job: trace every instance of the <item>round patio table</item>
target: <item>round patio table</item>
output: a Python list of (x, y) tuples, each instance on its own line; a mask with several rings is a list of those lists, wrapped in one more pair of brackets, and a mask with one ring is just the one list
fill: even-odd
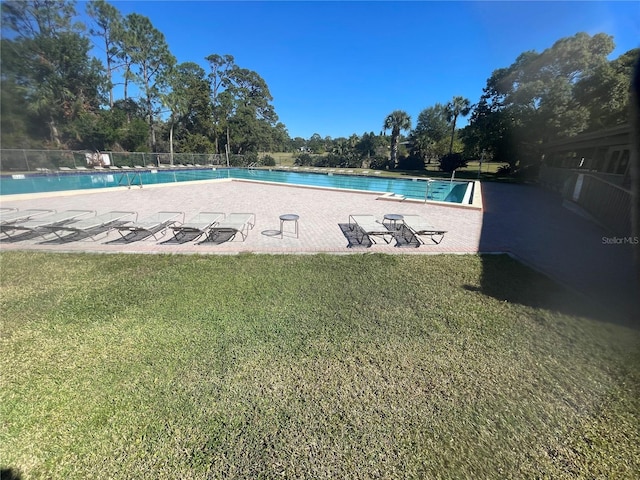
[(388, 224), (393, 226), (393, 229), (397, 230), (399, 229), (398, 222), (403, 222), (404, 217), (400, 214), (385, 214), (383, 219), (383, 223), (388, 223)]
[(283, 227), (285, 222), (294, 222), (294, 229), (295, 237), (299, 239), (298, 223), (299, 215), (295, 214), (284, 214), (279, 217), (280, 221), (280, 234), (282, 239), (284, 235), (284, 229)]

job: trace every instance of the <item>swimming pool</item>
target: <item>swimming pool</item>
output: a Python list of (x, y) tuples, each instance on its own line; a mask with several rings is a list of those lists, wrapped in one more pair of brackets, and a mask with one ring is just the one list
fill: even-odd
[(383, 192), (411, 199), (443, 201), (457, 203), (470, 203), (471, 184), (467, 182), (451, 181), (437, 181), (416, 178), (408, 179), (386, 178), (359, 175), (273, 170), (232, 168), (202, 169), (160, 169), (113, 171), (63, 172), (1, 176), (0, 181), (0, 195), (5, 195), (91, 189), (121, 186), (132, 186), (218, 179), (235, 179), (272, 182), (320, 187)]

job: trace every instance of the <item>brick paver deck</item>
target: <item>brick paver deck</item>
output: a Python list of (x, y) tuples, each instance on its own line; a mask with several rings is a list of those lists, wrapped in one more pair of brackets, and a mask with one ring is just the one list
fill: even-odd
[[(183, 211), (187, 218), (201, 211), (251, 212), (256, 214), (256, 225), (243, 243), (239, 239), (219, 244), (195, 243), (167, 244), (168, 235), (157, 241), (151, 238), (126, 244), (113, 244), (112, 240), (120, 238), (116, 231), (95, 241), (84, 240), (61, 244), (40, 239), (16, 242), (0, 241), (1, 250), (37, 250), (61, 252), (227, 254), (246, 252), (269, 254), (297, 253), (302, 254), (321, 253), (344, 254), (352, 253), (427, 254), (453, 253), (464, 254), (506, 252), (578, 291), (600, 298), (604, 303), (631, 312), (637, 303), (638, 294), (629, 245), (610, 245), (603, 240), (613, 234), (563, 208), (559, 196), (534, 187), (486, 183), (483, 187), (484, 210), (472, 209), (430, 203), (380, 200), (376, 194), (315, 189), (281, 185), (226, 180), (152, 186), (128, 189), (122, 188), (59, 194), (15, 196), (2, 198), (2, 207), (28, 208), (73, 209), (94, 209), (101, 213), (112, 210), (136, 210), (141, 218), (162, 210)], [(429, 220), (435, 227), (449, 231), (440, 245), (428, 244), (415, 248), (398, 248), (395, 241), (388, 245), (381, 241), (369, 247), (351, 246), (343, 230), (350, 214), (372, 214), (381, 220), (386, 213), (417, 214)], [(285, 234), (282, 239), (279, 234), (279, 216), (286, 213), (299, 214), (299, 238)]]
[[(482, 216), (482, 211), (421, 203), (378, 200), (378, 194), (349, 192), (227, 180), (221, 181), (185, 183), (127, 189), (104, 189), (97, 192), (88, 191), (50, 196), (33, 195), (19, 200), (2, 200), (2, 207), (30, 208), (69, 209), (96, 209), (99, 213), (112, 210), (136, 210), (140, 219), (162, 210), (184, 212), (187, 218), (201, 211), (250, 212), (256, 214), (256, 224), (244, 242), (239, 241), (239, 236), (233, 241), (220, 244), (212, 244), (192, 242), (178, 245), (164, 242), (168, 237), (156, 241), (152, 238), (124, 245), (108, 243), (120, 237), (116, 231), (96, 241), (82, 241), (57, 244), (39, 239), (11, 243), (2, 240), (1, 249), (29, 249), (63, 251), (148, 253), (238, 253), (243, 252), (266, 253), (349, 253), (353, 252), (420, 253), (477, 253), (479, 244)], [(370, 247), (348, 247), (349, 242), (339, 225), (348, 223), (349, 214), (373, 214), (381, 220), (385, 213), (418, 214), (428, 218), (435, 226), (449, 232), (441, 245), (424, 245), (419, 248), (395, 248), (395, 241), (388, 245), (381, 241)], [(299, 214), (299, 239), (285, 234), (282, 239), (279, 234), (279, 216), (286, 213)]]

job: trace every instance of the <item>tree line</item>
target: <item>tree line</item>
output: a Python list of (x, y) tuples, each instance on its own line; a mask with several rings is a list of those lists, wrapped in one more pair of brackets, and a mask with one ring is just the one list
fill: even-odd
[[(523, 52), (510, 67), (496, 69), (487, 81), (480, 99), (474, 106), (468, 99), (457, 96), (446, 104), (438, 103), (425, 109), (419, 114), (415, 128), (411, 130), (410, 117), (403, 111), (392, 112), (384, 123), (385, 129), (393, 126), (391, 158), (396, 159), (397, 138), (401, 130), (410, 131), (408, 137), (411, 150), (405, 156), (415, 164), (429, 163), (434, 159), (447, 164), (444, 170), (449, 170), (469, 159), (483, 158), (508, 165), (511, 170), (539, 163), (545, 143), (581, 133), (615, 127), (629, 122), (629, 92), (634, 65), (640, 60), (640, 48), (633, 49), (610, 61), (606, 59), (614, 49), (613, 36), (602, 33), (591, 36), (585, 33), (579, 33), (573, 36), (561, 39), (540, 54), (534, 51)], [(470, 115), (469, 125), (456, 132), (457, 118)]]
[[(194, 61), (178, 63), (162, 34), (147, 17), (134, 13), (124, 16), (105, 0), (92, 0), (85, 4), (90, 24), (80, 23), (73, 0), (13, 0), (2, 3), (2, 32), (0, 61), (2, 141), (3, 148), (65, 148), (72, 149), (253, 154), (259, 151), (299, 151), (299, 163), (319, 162), (356, 167), (419, 169), (432, 162), (440, 162), (449, 158), (483, 158), (512, 165), (532, 163), (540, 158), (541, 146), (546, 142), (588, 131), (611, 127), (628, 122), (628, 90), (634, 63), (640, 54), (640, 48), (632, 50), (609, 62), (608, 58), (615, 46), (611, 35), (581, 33), (559, 40), (544, 52), (525, 51), (509, 67), (496, 69), (487, 81), (480, 99), (473, 105), (470, 100), (456, 95), (447, 103), (437, 103), (420, 111), (414, 128), (408, 114), (401, 110), (393, 111), (383, 120), (381, 134), (367, 133), (334, 139), (315, 134), (308, 139), (290, 138), (285, 125), (279, 121), (267, 83), (257, 72), (238, 66), (233, 56), (213, 53), (205, 58), (207, 70)], [(92, 44), (105, 52), (103, 62), (91, 56)], [(461, 129), (456, 128), (460, 118), (469, 116), (469, 124)], [(311, 157), (313, 153), (324, 155), (321, 159)], [(116, 99), (116, 87), (123, 94)]]
[[(208, 72), (195, 62), (177, 63), (162, 33), (154, 27), (147, 17), (134, 13), (124, 16), (112, 5), (103, 0), (94, 0), (86, 3), (86, 12), (91, 20), (90, 26), (78, 21), (75, 2), (68, 0), (14, 0), (2, 3), (1, 76), (3, 148), (56, 148), (139, 151), (177, 151), (198, 153), (225, 152), (241, 153), (258, 150), (285, 150), (289, 141), (286, 127), (277, 119), (268, 85), (258, 73), (237, 65), (231, 55), (212, 54), (206, 57)], [(91, 56), (92, 42), (105, 52), (104, 63)], [(116, 79), (121, 79), (123, 96), (115, 99)], [(135, 86), (136, 95), (130, 95)]]

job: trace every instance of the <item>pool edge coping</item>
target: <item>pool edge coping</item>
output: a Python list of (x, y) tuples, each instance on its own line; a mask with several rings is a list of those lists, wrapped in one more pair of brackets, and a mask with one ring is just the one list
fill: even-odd
[(68, 196), (119, 191), (126, 191), (141, 188), (162, 188), (181, 185), (228, 182), (236, 182), (257, 183), (278, 186), (284, 186), (317, 190), (324, 190), (357, 194), (376, 195), (378, 200), (433, 204), (448, 207), (478, 210), (483, 210), (481, 187), (481, 182), (477, 180), (469, 180), (468, 182), (473, 184), (473, 204), (463, 204), (452, 202), (429, 200), (414, 199), (397, 196), (389, 192), (373, 191), (351, 189), (321, 186), (276, 182), (261, 180), (234, 178), (219, 178), (215, 179), (196, 180), (154, 184), (123, 186), (118, 186), (99, 188), (30, 193), (0, 195), (0, 201), (15, 201)]

